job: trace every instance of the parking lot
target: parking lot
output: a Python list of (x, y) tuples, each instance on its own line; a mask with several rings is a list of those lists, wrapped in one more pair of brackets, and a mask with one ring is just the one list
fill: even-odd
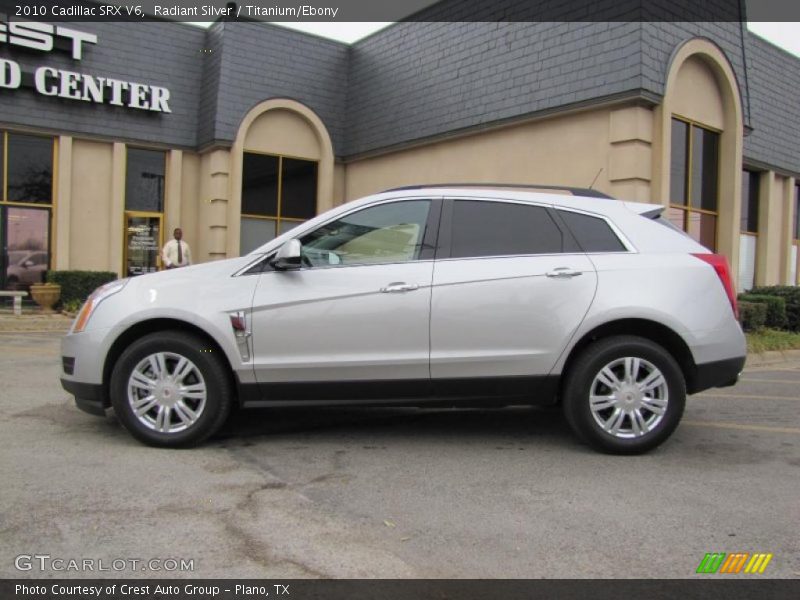
[(165, 577), (502, 578), (678, 578), (693, 577), (706, 552), (768, 552), (774, 555), (762, 577), (797, 578), (800, 570), (800, 360), (747, 369), (738, 386), (690, 397), (682, 425), (666, 444), (644, 457), (617, 457), (598, 454), (575, 442), (558, 410), (512, 409), (500, 410), (332, 409), (245, 411), (235, 415), (222, 434), (198, 449), (179, 451), (150, 449), (130, 438), (112, 415), (102, 419), (80, 412), (59, 384), (58, 334), (1, 333), (0, 465), (3, 485), (0, 495), (0, 577), (152, 577), (139, 566), (109, 571), (16, 570), (15, 556), (40, 554), (66, 559), (124, 560), (191, 559), (193, 571), (158, 572)]

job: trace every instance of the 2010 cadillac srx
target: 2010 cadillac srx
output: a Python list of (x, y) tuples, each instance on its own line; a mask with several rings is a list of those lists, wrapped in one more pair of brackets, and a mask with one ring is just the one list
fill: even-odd
[(455, 185), (395, 189), (340, 206), (299, 226), (245, 256), (116, 281), (93, 292), (62, 342), (63, 386), (86, 412), (102, 415), (111, 406), (133, 436), (150, 445), (173, 447), (198, 444), (219, 429), (234, 405), (268, 407), (339, 405), (484, 406), (560, 403), (574, 432), (592, 447), (611, 453), (640, 453), (661, 444), (679, 425), (687, 395), (715, 386), (734, 385), (745, 362), (746, 344), (736, 317), (736, 300), (727, 261), (692, 240), (664, 219), (661, 206), (613, 200), (587, 190)]

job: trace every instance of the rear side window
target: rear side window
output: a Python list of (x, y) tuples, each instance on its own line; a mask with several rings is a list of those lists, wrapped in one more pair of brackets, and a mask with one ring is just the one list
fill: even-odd
[(627, 250), (605, 220), (583, 214), (566, 211), (559, 211), (560, 215), (584, 252), (588, 253), (603, 252), (618, 252)]
[(561, 253), (563, 245), (563, 235), (545, 208), (510, 203), (460, 200), (455, 200), (453, 207), (451, 234), (451, 257), (457, 258), (514, 255)]

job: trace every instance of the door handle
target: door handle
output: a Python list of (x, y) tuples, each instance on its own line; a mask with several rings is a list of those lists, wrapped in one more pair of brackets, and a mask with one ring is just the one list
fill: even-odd
[(393, 282), (384, 287), (380, 288), (380, 292), (385, 293), (399, 293), (417, 290), (420, 287), (416, 284), (409, 284), (402, 282)]
[(561, 279), (567, 279), (572, 278), (578, 276), (583, 272), (574, 270), (568, 267), (559, 267), (551, 271), (546, 273), (546, 277)]

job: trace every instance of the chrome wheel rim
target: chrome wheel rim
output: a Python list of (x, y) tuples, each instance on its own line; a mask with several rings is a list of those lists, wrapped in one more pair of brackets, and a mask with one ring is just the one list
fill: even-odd
[(203, 376), (195, 364), (184, 356), (168, 352), (159, 352), (147, 356), (136, 365), (129, 376), (127, 388), (128, 401), (132, 412), (139, 422), (148, 428), (158, 432), (170, 434), (181, 432), (189, 428), (200, 418), (206, 405), (207, 389)]
[(628, 439), (641, 437), (653, 431), (663, 419), (666, 413), (669, 399), (667, 382), (662, 372), (652, 363), (644, 359), (636, 357), (623, 357), (606, 364), (597, 374), (592, 381), (589, 399), (592, 416), (597, 424), (607, 433), (617, 438)]

